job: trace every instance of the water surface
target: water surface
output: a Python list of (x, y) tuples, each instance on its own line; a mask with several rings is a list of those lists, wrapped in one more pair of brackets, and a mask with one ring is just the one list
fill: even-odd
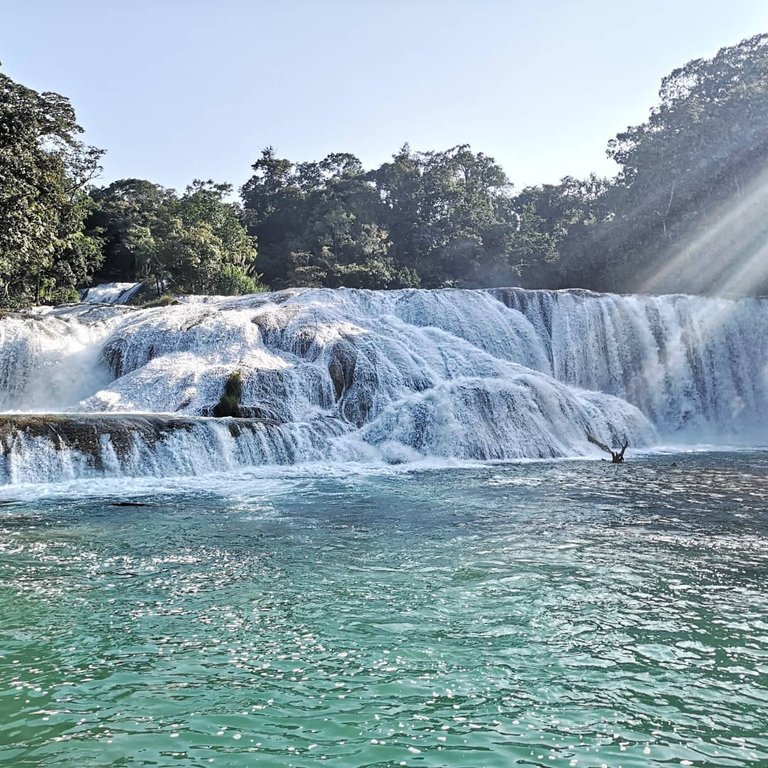
[[(574, 461), (413, 469), (270, 469), (197, 480), (111, 481), (3, 489), (0, 525), (0, 764), (11, 766), (381, 766), (718, 766), (766, 766), (768, 758), (768, 453), (652, 455), (618, 467), (602, 462)], [(146, 507), (112, 507), (119, 500), (140, 500)]]

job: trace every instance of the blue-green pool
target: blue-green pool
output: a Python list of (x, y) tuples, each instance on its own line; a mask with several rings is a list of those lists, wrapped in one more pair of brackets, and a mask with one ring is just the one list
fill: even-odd
[[(768, 766), (768, 453), (665, 454), (638, 458), (621, 467), (590, 461), (421, 468), (272, 469), (203, 479), (81, 482), (63, 486), (3, 489), (0, 526), (0, 764), (14, 766), (439, 766), (478, 768), (497, 766)], [(125, 500), (146, 503), (144, 507), (111, 506)]]

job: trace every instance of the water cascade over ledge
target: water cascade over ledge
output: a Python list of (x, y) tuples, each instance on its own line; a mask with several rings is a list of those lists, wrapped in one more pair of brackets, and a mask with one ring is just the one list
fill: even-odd
[[(346, 289), (307, 289), (235, 298), (209, 297), (151, 309), (92, 304), (14, 313), (0, 319), (0, 483), (37, 482), (96, 475), (190, 475), (257, 464), (315, 461), (408, 461), (428, 457), (482, 460), (555, 457), (594, 454), (588, 435), (610, 445), (648, 446), (659, 440), (764, 443), (768, 430), (768, 300), (732, 300), (684, 296), (657, 297), (600, 295), (580, 291), (470, 290), (409, 290), (381, 292)], [(240, 381), (237, 418), (212, 418), (232, 376)]]

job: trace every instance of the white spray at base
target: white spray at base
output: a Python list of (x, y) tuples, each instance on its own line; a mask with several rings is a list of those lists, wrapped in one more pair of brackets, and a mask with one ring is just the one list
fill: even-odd
[[(373, 292), (347, 289), (307, 289), (235, 298), (211, 297), (148, 310), (116, 306), (72, 307), (15, 314), (0, 320), (0, 402), (6, 411), (69, 412), (50, 427), (7, 419), (0, 430), (0, 479), (7, 483), (51, 481), (96, 475), (124, 476), (196, 474), (259, 464), (287, 464), (321, 460), (402, 462), (431, 457), (481, 460), (556, 457), (593, 454), (587, 435), (617, 446), (626, 439), (636, 448), (658, 440), (765, 443), (768, 425), (768, 301), (717, 299), (685, 296), (643, 297), (513, 289)], [(233, 373), (242, 378), (241, 419), (210, 419)], [(139, 428), (125, 414), (155, 414), (152, 429)], [(85, 428), (75, 414), (90, 414)]]

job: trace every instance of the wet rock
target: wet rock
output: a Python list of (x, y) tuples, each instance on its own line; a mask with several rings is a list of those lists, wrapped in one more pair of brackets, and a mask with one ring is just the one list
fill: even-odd
[[(205, 418), (147, 414), (25, 414), (21, 415), (0, 415), (0, 452), (4, 457), (19, 449), (28, 439), (44, 439), (57, 451), (76, 451), (86, 456), (96, 469), (103, 469), (103, 446), (108, 443), (119, 460), (123, 460), (133, 447), (135, 438), (139, 438), (146, 445), (153, 445), (166, 436), (178, 432), (190, 432), (198, 425), (205, 422)], [(253, 430), (277, 424), (271, 420), (251, 418), (238, 420), (240, 430)]]
[(333, 384), (336, 401), (340, 400), (344, 392), (352, 386), (357, 362), (357, 350), (348, 340), (340, 340), (332, 345), (328, 353), (329, 357), (328, 370)]
[(112, 502), (109, 506), (116, 507), (148, 507), (152, 505), (140, 502), (124, 501), (119, 501), (117, 502)]

